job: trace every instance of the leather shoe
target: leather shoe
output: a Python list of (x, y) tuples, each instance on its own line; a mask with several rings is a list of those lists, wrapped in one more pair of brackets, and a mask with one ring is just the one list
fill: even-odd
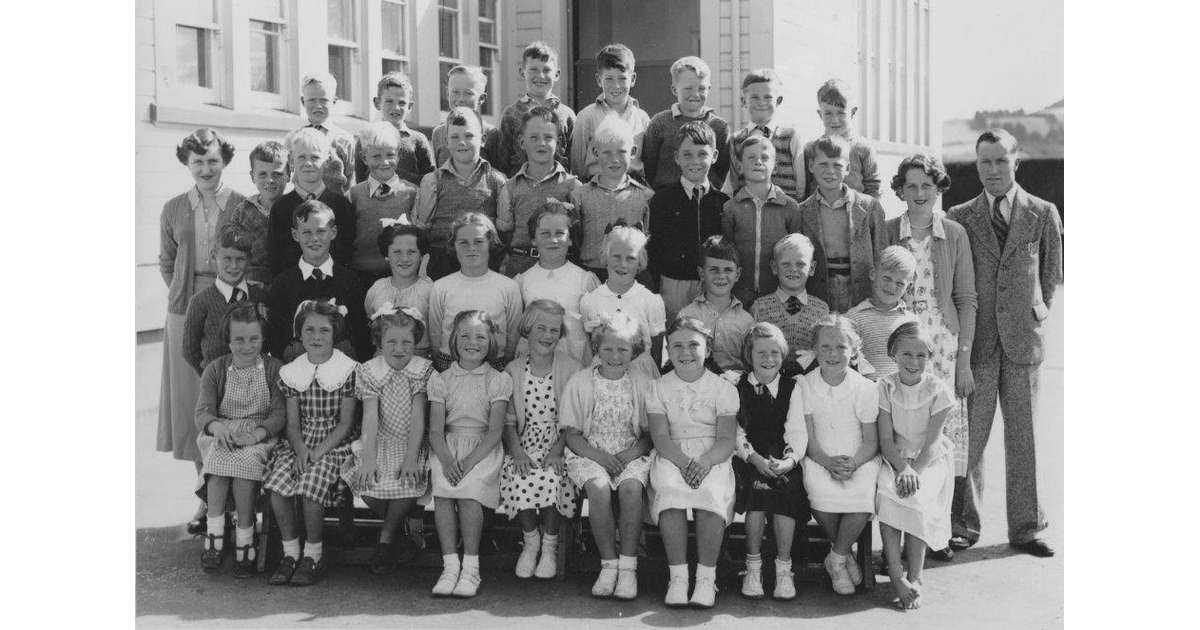
[(954, 558), (955, 554), (954, 550), (950, 547), (946, 547), (945, 549), (937, 550), (927, 549), (927, 557), (943, 562), (949, 562)]
[(1055, 555), (1055, 550), (1048, 545), (1045, 541), (1036, 538), (1023, 543), (1010, 543), (1011, 546), (1020, 551), (1037, 557), (1046, 558), (1051, 557)]
[(977, 542), (962, 536), (953, 536), (949, 542), (949, 547), (952, 549), (961, 551), (971, 547)]
[(205, 535), (207, 532), (207, 523), (205, 519), (191, 519), (186, 525), (186, 532), (190, 535), (196, 536), (199, 535)]

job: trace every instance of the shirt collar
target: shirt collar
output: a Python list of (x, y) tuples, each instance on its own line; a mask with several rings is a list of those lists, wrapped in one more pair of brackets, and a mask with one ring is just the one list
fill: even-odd
[[(681, 117), (691, 119), (691, 118), (684, 115), (677, 102), (671, 105), (671, 112), (673, 117), (677, 119)], [(694, 119), (697, 120), (705, 120), (712, 114), (714, 110), (706, 105), (702, 109), (700, 116)]]
[(380, 182), (372, 175), (368, 177), (368, 191), (370, 197), (374, 197), (380, 186), (385, 183), (388, 185), (390, 191), (394, 193), (401, 187), (400, 179), (398, 175), (394, 174), (391, 178), (385, 182)]
[[(696, 297), (694, 301), (704, 304), (719, 314), (723, 311), (717, 311), (717, 309), (710, 300), (708, 300), (705, 294), (702, 291), (701, 294)], [(730, 295), (731, 300), (730, 305), (726, 308), (724, 312), (728, 312), (737, 309), (743, 308), (742, 302), (735, 296)]]
[[(942, 210), (934, 209), (932, 219), (932, 233), (935, 238), (944, 240), (946, 237), (944, 225), (942, 220), (945, 214)], [(907, 212), (901, 214), (899, 226), (899, 235), (900, 239), (907, 239), (912, 238), (912, 227)]]
[[(561, 102), (557, 96), (552, 93), (546, 97), (549, 107), (553, 109), (557, 109)], [(527, 93), (525, 93), (520, 97), (519, 102), (526, 104), (533, 103), (539, 103), (536, 99)]]
[[(256, 359), (255, 364), (250, 367), (260, 370), (264, 369), (265, 365), (262, 354), (259, 354)], [(232, 360), (230, 360), (229, 365), (226, 371), (233, 371), (237, 369)]]
[[(794, 295), (786, 291), (783, 287), (779, 286), (775, 293), (776, 296), (781, 302), (786, 304), (787, 300)], [(809, 303), (809, 298), (806, 288), (793, 296), (799, 300), (801, 304), (807, 306)]]
[(298, 185), (295, 186), (294, 191), (297, 194), (303, 199), (307, 200), (309, 194), (314, 195), (314, 199), (319, 199), (325, 191), (325, 186), (323, 180), (318, 186), (316, 190), (310, 192), (306, 190)]
[(818, 191), (817, 196), (820, 205), (834, 209), (848, 206), (849, 200), (849, 189), (847, 185), (843, 183), (841, 186), (841, 196), (832, 204), (828, 203), (823, 196)]
[(333, 277), (334, 266), (332, 256), (326, 258), (325, 262), (318, 267), (314, 267), (302, 258), (299, 259), (298, 264), (304, 280), (308, 280), (313, 274), (314, 269), (319, 269), (328, 277)]
[[(615, 109), (610, 106), (605, 99), (603, 93), (595, 99), (596, 104), (605, 111), (615, 111)], [(639, 108), (640, 110), (640, 103), (635, 97), (627, 96), (626, 112), (628, 112), (630, 107)]]
[[(485, 172), (491, 168), (490, 163), (481, 157), (477, 159), (475, 167), (468, 179), (473, 179), (475, 175), (481, 171)], [(448, 158), (438, 169), (445, 171), (454, 177), (458, 178), (459, 176), (453, 165), (453, 158)]]
[[(781, 379), (780, 373), (776, 373), (775, 378), (770, 382), (765, 384), (769, 392), (773, 398), (777, 397)], [(751, 385), (756, 386), (761, 385), (753, 371), (750, 371), (748, 377), (748, 381)]]
[[(1005, 194), (1004, 197), (1008, 202), (1008, 207), (1010, 211), (1014, 207), (1016, 192), (1018, 187), (1015, 182)], [(995, 202), (995, 196), (992, 195), (985, 190), (984, 193), (987, 199), (989, 209), (993, 207)]]
[[(235, 287), (227, 283), (219, 277), (217, 277), (215, 283), (216, 288), (222, 295), (227, 303), (229, 302), (232, 296), (232, 292)], [(246, 296), (249, 297), (248, 282), (244, 278), (236, 288), (241, 289)]]
[(748, 133), (752, 132), (760, 127), (766, 127), (773, 138), (776, 134), (779, 124), (779, 123), (776, 119), (760, 125), (749, 121), (743, 130)]
[[(564, 176), (567, 174), (565, 169), (560, 162), (555, 161), (553, 170), (547, 175), (541, 179), (533, 182), (537, 185), (541, 183), (557, 177), (560, 173)], [(528, 174), (527, 169), (529, 163), (528, 161), (523, 163), (513, 178), (522, 177), (531, 181), (534, 179)]]
[(246, 199), (253, 205), (265, 216), (269, 214), (270, 208), (263, 205), (260, 193), (257, 193)]
[(600, 183), (600, 175), (595, 175), (589, 180), (589, 184), (610, 192), (617, 192), (629, 187), (637, 187), (645, 190), (649, 190), (646, 186), (642, 184), (635, 179), (626, 174), (619, 185), (614, 188), (609, 188)]
[(894, 313), (907, 314), (909, 309), (907, 305), (903, 300), (899, 300), (891, 309), (884, 310), (876, 306), (872, 303), (870, 298), (864, 300), (847, 312), (847, 315), (866, 310), (873, 310), (882, 313)]
[(680, 183), (684, 190), (685, 194), (689, 200), (695, 201), (692, 193), (694, 188), (699, 187), (701, 188), (700, 196), (702, 197), (709, 193), (711, 186), (707, 178), (703, 183), (699, 184), (692, 182), (685, 177), (681, 176), (680, 179)]
[[(776, 186), (772, 184), (769, 189), (765, 202), (780, 205), (785, 205), (785, 201), (780, 198), (780, 189)], [(735, 195), (735, 199), (739, 201), (754, 201), (757, 197), (749, 190), (747, 186), (743, 186)]]
[[(222, 183), (214, 195), (215, 201), (219, 210), (224, 208), (232, 192), (233, 191)], [(193, 186), (188, 193), (189, 202), (194, 210), (203, 210), (202, 198), (197, 187)]]
[(458, 361), (453, 361), (449, 369), (453, 374), (458, 375), (474, 374), (479, 375), (486, 374), (490, 367), (487, 362), (482, 363), (474, 369), (468, 370), (459, 365)]

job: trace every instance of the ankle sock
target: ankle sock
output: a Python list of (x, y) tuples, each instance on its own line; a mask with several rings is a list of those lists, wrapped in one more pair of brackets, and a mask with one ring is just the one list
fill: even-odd
[(792, 562), (790, 559), (785, 561), (776, 558), (775, 563), (775, 568), (777, 574), (784, 572), (791, 571), (792, 567)]
[(256, 556), (256, 551), (253, 545), (254, 529), (252, 525), (244, 529), (240, 528), (235, 528), (235, 538), (237, 547), (249, 547), (249, 555), (247, 559), (253, 560)]
[(303, 553), (304, 557), (311, 558), (316, 562), (320, 562), (323, 554), (323, 542), (307, 542), (304, 547)]
[(445, 569), (452, 569), (456, 572), (461, 571), (461, 565), (459, 557), (456, 553), (452, 554), (447, 554), (443, 555), (443, 564)]
[(761, 571), (762, 565), (762, 560), (761, 553), (756, 554), (746, 554), (745, 558), (745, 562), (747, 570), (757, 570)]
[(464, 555), (462, 561), (462, 567), (463, 571), (470, 571), (479, 574), (479, 555)]
[(540, 549), (543, 540), (536, 529), (530, 532), (523, 532), (524, 548), (536, 551)]
[(225, 529), (225, 519), (223, 514), (216, 516), (207, 516), (207, 531), (208, 535), (215, 536), (213, 547), (217, 550), (222, 550), (223, 546)]
[(619, 568), (619, 559), (601, 559), (600, 563), (602, 570), (606, 568)]
[(715, 583), (716, 567), (714, 566), (708, 566), (697, 564), (696, 574), (697, 582), (701, 579), (706, 579)]
[(688, 564), (679, 564), (677, 565), (669, 565), (669, 575), (671, 579), (681, 578), (685, 580), (688, 578)]
[(637, 556), (619, 556), (617, 562), (618, 569), (637, 570)]
[(541, 540), (541, 544), (543, 548), (548, 547), (556, 547), (558, 543), (559, 534), (543, 534)]
[(282, 541), (283, 551), (285, 557), (291, 557), (299, 561), (301, 554), (301, 547), (299, 538), (297, 538)]

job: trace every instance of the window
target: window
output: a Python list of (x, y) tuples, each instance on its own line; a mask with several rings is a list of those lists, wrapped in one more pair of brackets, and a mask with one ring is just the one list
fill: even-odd
[(460, 43), (460, 0), (438, 0), (439, 50), (439, 69), (441, 85), (440, 96), (440, 107), (444, 111), (449, 110), (449, 103), (446, 96), (446, 76), (451, 68), (462, 63)]
[(382, 73), (386, 74), (393, 71), (401, 71), (407, 73), (409, 69), (408, 38), (408, 0), (384, 0), (381, 7), (382, 37)]
[(334, 76), (338, 83), (336, 95), (340, 101), (352, 102), (355, 87), (354, 80), (357, 68), (358, 34), (355, 11), (355, 0), (327, 0), (327, 19), (329, 72)]
[(494, 115), (494, 105), (497, 101), (497, 88), (495, 79), (496, 71), (499, 65), (499, 45), (497, 19), (497, 0), (479, 0), (479, 64), (488, 79), (488, 98), (481, 104), (480, 113), (484, 115)]
[(286, 23), (283, 2), (279, 0), (256, 0), (249, 3), (249, 44), (250, 48), (249, 65), (251, 91), (255, 93), (256, 104), (279, 107), (283, 107), (282, 90), (284, 71), (283, 67), (284, 51), (283, 40)]
[(216, 48), (218, 44), (219, 17), (215, 0), (192, 0), (174, 5), (176, 15), (174, 31), (175, 41), (175, 81), (182, 91), (189, 92), (188, 96), (204, 102), (216, 103), (219, 99), (219, 93), (216, 88), (220, 85), (219, 66), (216, 62)]

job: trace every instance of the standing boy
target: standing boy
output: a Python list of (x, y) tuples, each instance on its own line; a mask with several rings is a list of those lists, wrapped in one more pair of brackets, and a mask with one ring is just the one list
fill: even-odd
[(525, 94), (504, 110), (498, 132), (488, 137), (487, 153), (494, 166), (507, 177), (514, 176), (527, 158), (520, 146), (521, 122), (528, 111), (538, 105), (549, 107), (556, 113), (559, 119), (556, 159), (570, 171), (570, 142), (575, 122), (575, 113), (551, 92), (560, 75), (559, 63), (557, 53), (545, 42), (538, 41), (530, 44), (523, 50), (520, 73), (525, 83)]
[[(760, 135), (770, 140), (775, 149), (776, 159), (771, 181), (799, 204), (805, 197), (805, 168), (802, 159), (803, 151), (801, 141), (794, 127), (780, 124), (775, 115), (777, 107), (783, 103), (782, 82), (773, 69), (760, 69), (752, 71), (745, 76), (742, 83), (741, 105), (749, 112), (750, 121), (745, 127), (732, 134), (729, 144), (730, 153), (750, 135)], [(738, 165), (735, 160), (731, 165), (724, 191), (732, 195), (746, 183)]]
[[(711, 83), (709, 66), (699, 57), (687, 56), (677, 60), (671, 65), (672, 89), (676, 102), (667, 110), (657, 113), (650, 121), (645, 131), (643, 160), (647, 182), (657, 192), (675, 183), (680, 178), (680, 170), (673, 159), (677, 148), (679, 128), (687, 122), (695, 120), (706, 122), (716, 134), (718, 148), (726, 146), (728, 141), (727, 122), (706, 105)], [(720, 188), (729, 172), (729, 155), (720, 155), (710, 171), (709, 178), (713, 186)]]
[[(474, 112), (479, 120), (482, 131), (481, 143), (486, 147), (487, 140), (495, 131), (495, 127), (483, 119), (479, 113), (481, 105), (486, 101), (488, 77), (477, 65), (456, 65), (447, 74), (447, 99), (449, 108), (464, 107)], [(431, 131), (431, 141), (434, 153), (434, 167), (440, 167), (451, 157), (447, 142), (447, 125), (443, 122)], [(491, 163), (492, 157), (485, 150), (482, 156)]]
[[(337, 80), (330, 73), (318, 73), (304, 77), (301, 87), (301, 101), (308, 124), (300, 129), (313, 128), (328, 137), (333, 153), (331, 157), (324, 165), (324, 184), (327, 189), (343, 196), (351, 183), (354, 172), (354, 139), (350, 133), (327, 122), (333, 107), (337, 102)], [(284, 140), (285, 146), (290, 146), (291, 137), (300, 130), (292, 130)]]
[[(849, 162), (849, 172), (846, 177), (846, 183), (850, 188), (878, 199), (880, 195), (880, 182), (875, 151), (866, 139), (856, 133), (853, 129), (853, 124), (858, 108), (849, 85), (839, 79), (831, 79), (820, 87), (817, 94), (819, 107), (817, 111), (822, 121), (825, 136), (837, 136), (845, 140), (852, 148), (847, 158)], [(808, 164), (812, 157), (811, 150), (815, 143), (811, 142), (804, 149), (804, 165)], [(814, 187), (813, 179), (810, 172), (806, 186), (808, 194), (812, 194)]]
[(713, 333), (712, 358), (722, 370), (746, 370), (742, 360), (743, 343), (745, 334), (755, 323), (754, 317), (743, 308), (741, 301), (732, 295), (732, 290), (741, 272), (738, 251), (720, 235), (707, 238), (700, 248), (700, 265), (698, 271), (703, 287), (703, 293), (678, 312), (680, 316), (692, 317), (703, 321)]
[(396, 164), (400, 161), (405, 139), (398, 129), (388, 122), (379, 121), (365, 125), (358, 133), (357, 146), (369, 173), (349, 190), (349, 197), (355, 209), (357, 225), (351, 260), (346, 261), (367, 287), (376, 280), (391, 275), (391, 266), (388, 260), (378, 252), (378, 238), (383, 229), (382, 219), (397, 219), (411, 214), (418, 192), (417, 186), (400, 177)]
[(633, 128), (637, 150), (631, 161), (630, 174), (641, 177), (645, 170), (641, 157), (645, 131), (651, 119), (630, 92), (636, 83), (635, 59), (633, 52), (624, 44), (609, 44), (596, 53), (596, 81), (602, 92), (594, 102), (583, 108), (578, 114), (571, 140), (570, 162), (574, 173), (583, 181), (587, 181), (600, 171), (591, 149), (591, 144), (595, 130), (607, 115), (616, 115)]
[(751, 308), (751, 313), (755, 321), (772, 323), (782, 329), (789, 346), (789, 356), (785, 358), (782, 374), (786, 377), (791, 377), (811, 370), (815, 365), (813, 352), (812, 326), (831, 312), (826, 302), (806, 292), (806, 283), (812, 264), (814, 248), (810, 239), (802, 234), (789, 234), (774, 244), (771, 269), (778, 279), (778, 285), (775, 291), (755, 301)]
[(279, 198), (272, 207), (268, 221), (267, 242), (267, 260), (272, 273), (276, 274), (293, 265), (301, 253), (301, 249), (292, 236), (292, 215), (294, 210), (306, 200), (318, 200), (333, 211), (338, 225), (342, 226), (331, 246), (332, 255), (339, 260), (349, 262), (356, 234), (356, 214), (352, 204), (346, 196), (325, 186), (328, 162), (334, 158), (328, 137), (317, 129), (303, 128), (289, 135), (288, 151), (291, 168), (295, 181), (293, 190)]
[[(374, 108), (380, 112), (380, 119), (389, 123), (399, 132), (400, 141), (394, 166), (397, 176), (415, 186), (419, 185), (421, 178), (434, 169), (433, 149), (428, 139), (420, 132), (408, 127), (405, 119), (415, 102), (415, 96), (411, 80), (404, 72), (394, 71), (386, 74), (378, 81), (377, 95), (373, 100)], [(363, 148), (360, 144), (356, 152), (355, 176), (357, 182), (365, 182), (372, 171), (364, 159)]]
[(269, 289), (269, 282), (273, 276), (268, 262), (267, 251), (268, 220), (272, 206), (284, 194), (288, 181), (288, 159), (283, 145), (276, 141), (266, 141), (256, 146), (249, 155), (252, 181), (258, 192), (236, 209), (230, 219), (230, 224), (237, 224), (248, 233), (252, 243), (252, 251), (246, 273), (248, 279), (262, 283), (265, 289)]

